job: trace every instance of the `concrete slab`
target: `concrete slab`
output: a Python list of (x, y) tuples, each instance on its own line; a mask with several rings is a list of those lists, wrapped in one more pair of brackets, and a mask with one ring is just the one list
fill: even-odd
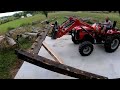
[[(119, 59), (120, 53), (120, 46), (117, 51), (113, 53), (109, 53), (105, 52), (104, 47), (103, 45), (94, 45), (94, 50), (90, 56), (84, 57), (79, 54), (78, 49), (79, 45), (75, 45), (71, 40), (71, 36), (67, 35), (64, 36), (56, 40), (52, 40), (50, 37), (46, 37), (45, 41), (59, 56), (63, 59), (65, 64), (82, 70), (94, 73), (100, 75), (108, 77), (109, 79), (120, 78), (120, 69), (119, 71), (120, 63), (120, 57)], [(25, 61), (15, 77), (15, 79), (76, 79), (68, 76), (67, 76), (54, 72), (47, 70), (37, 66), (31, 64), (26, 62)], [(52, 59), (52, 58), (44, 48), (42, 47), (38, 55), (39, 55)]]

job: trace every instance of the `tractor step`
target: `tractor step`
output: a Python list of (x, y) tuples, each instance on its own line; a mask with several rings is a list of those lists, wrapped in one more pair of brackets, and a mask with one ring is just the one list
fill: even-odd
[(94, 44), (104, 44), (106, 42), (103, 41), (99, 42), (95, 40), (94, 39)]

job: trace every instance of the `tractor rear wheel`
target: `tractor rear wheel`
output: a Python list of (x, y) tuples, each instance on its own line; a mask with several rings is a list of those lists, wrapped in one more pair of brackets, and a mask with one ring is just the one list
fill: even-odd
[(92, 43), (89, 41), (85, 41), (81, 43), (79, 47), (79, 53), (83, 56), (87, 56), (91, 54), (93, 50), (93, 48), (94, 48)]
[(74, 44), (79, 44), (81, 42), (79, 40), (75, 40), (75, 38), (76, 37), (72, 36), (72, 40)]
[(116, 51), (119, 46), (120, 43), (118, 35), (114, 35), (112, 36), (107, 36), (106, 40), (105, 41), (104, 48), (105, 46), (105, 51), (111, 53), (115, 51)]

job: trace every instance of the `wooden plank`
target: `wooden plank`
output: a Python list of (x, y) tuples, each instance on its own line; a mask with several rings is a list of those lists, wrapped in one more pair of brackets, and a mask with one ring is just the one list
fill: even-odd
[(38, 38), (37, 39), (33, 45), (31, 49), (32, 53), (34, 54), (38, 54), (38, 52), (39, 52), (42, 45), (42, 43), (45, 39), (47, 34), (49, 31), (49, 29), (44, 29), (42, 33), (38, 34)]
[(55, 61), (63, 64), (63, 60), (50, 48), (47, 43), (46, 44), (44, 40), (42, 44), (43, 46), (54, 59)]
[(74, 68), (70, 66), (67, 66), (67, 65), (56, 62), (41, 56), (39, 56), (36, 54), (29, 53), (24, 51), (18, 50), (15, 51), (19, 59), (23, 60), (38, 66), (52, 71), (62, 74), (73, 77), (81, 79), (109, 79), (106, 77), (102, 76), (91, 73), (81, 70)]

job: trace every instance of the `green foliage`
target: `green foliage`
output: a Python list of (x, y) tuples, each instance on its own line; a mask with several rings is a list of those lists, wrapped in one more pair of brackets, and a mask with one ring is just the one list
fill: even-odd
[(23, 23), (19, 26), (21, 27), (31, 25), (31, 23)]
[(14, 20), (19, 19), (13, 16), (4, 16), (6, 17), (1, 17), (0, 24), (0, 25)]
[(11, 27), (16, 28), (22, 26), (24, 23), (24, 25), (29, 23), (30, 24), (34, 21), (40, 21), (45, 19), (44, 15), (40, 14), (37, 14), (31, 17), (26, 18), (22, 18), (12, 21), (5, 23), (1, 25), (0, 26), (0, 34), (4, 34), (8, 31), (8, 27)]
[(17, 60), (17, 58), (15, 54), (14, 55), (14, 50), (12, 49), (7, 49), (0, 51), (0, 79), (10, 79), (11, 77), (10, 72), (9, 72), (11, 68)]
[(34, 15), (39, 14), (42, 12), (40, 11), (23, 11), (23, 15), (26, 16), (26, 14), (30, 13), (30, 14)]

